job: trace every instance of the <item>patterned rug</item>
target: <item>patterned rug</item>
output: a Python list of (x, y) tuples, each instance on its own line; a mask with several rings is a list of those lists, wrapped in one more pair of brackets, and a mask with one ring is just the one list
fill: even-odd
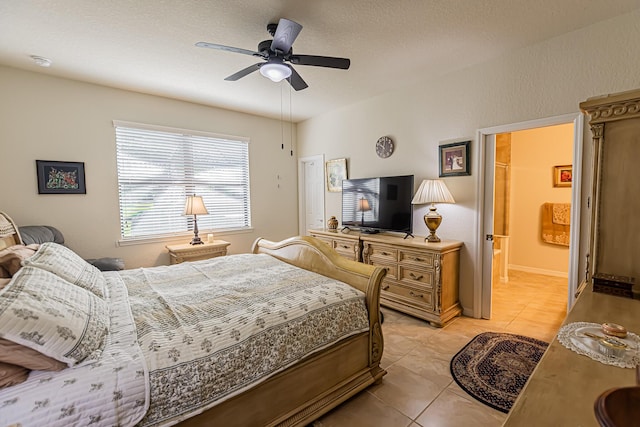
[(474, 338), (452, 358), (450, 366), (451, 374), (458, 385), (470, 395), (481, 402), (507, 414), (547, 347), (548, 343), (525, 336), (502, 333), (485, 332), (478, 335)]

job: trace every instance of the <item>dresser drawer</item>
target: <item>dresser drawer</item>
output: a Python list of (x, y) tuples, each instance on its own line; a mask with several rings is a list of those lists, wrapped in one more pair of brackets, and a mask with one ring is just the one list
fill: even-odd
[(399, 259), (400, 263), (408, 266), (412, 266), (426, 268), (433, 268), (434, 266), (435, 254), (430, 252), (417, 252), (405, 250), (400, 250), (399, 255)]
[(411, 284), (426, 285), (433, 286), (434, 282), (435, 271), (433, 270), (406, 267), (401, 265), (399, 268), (399, 279), (408, 282), (411, 286)]
[(356, 243), (352, 241), (347, 241), (333, 240), (333, 249), (342, 254), (349, 255), (352, 259), (356, 250)]
[(383, 281), (381, 298), (388, 298), (394, 300), (399, 300), (405, 304), (414, 306), (422, 309), (433, 310), (435, 303), (433, 289), (430, 287), (417, 288), (390, 281)]
[(388, 263), (376, 261), (373, 261), (369, 264), (371, 265), (384, 268), (387, 272), (384, 280), (393, 279), (395, 279), (394, 280), (398, 278), (398, 268), (397, 264), (392, 263)]
[(372, 262), (376, 261), (379, 262), (398, 262), (398, 249), (392, 247), (377, 245), (367, 245), (367, 252), (369, 257)]

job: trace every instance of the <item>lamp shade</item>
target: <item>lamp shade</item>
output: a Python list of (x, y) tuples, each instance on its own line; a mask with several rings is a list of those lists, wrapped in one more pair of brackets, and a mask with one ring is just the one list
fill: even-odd
[(201, 196), (196, 196), (195, 194), (192, 196), (187, 196), (184, 210), (183, 215), (205, 215), (209, 214), (204, 204)]
[(411, 203), (414, 204), (443, 203), (456, 203), (443, 180), (423, 180)]

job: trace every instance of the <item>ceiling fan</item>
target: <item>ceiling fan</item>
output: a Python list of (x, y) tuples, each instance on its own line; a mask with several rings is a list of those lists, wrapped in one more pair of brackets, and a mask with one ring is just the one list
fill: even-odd
[(277, 83), (285, 78), (296, 91), (302, 90), (308, 87), (306, 83), (290, 64), (316, 66), (341, 69), (348, 69), (350, 65), (350, 60), (346, 58), (293, 54), (292, 45), (302, 29), (301, 25), (293, 21), (281, 18), (277, 24), (267, 24), (267, 30), (273, 36), (273, 40), (266, 40), (258, 43), (258, 50), (254, 51), (206, 42), (198, 42), (195, 46), (244, 54), (258, 57), (267, 62), (254, 64), (225, 78), (228, 81), (235, 81), (257, 70), (264, 76)]

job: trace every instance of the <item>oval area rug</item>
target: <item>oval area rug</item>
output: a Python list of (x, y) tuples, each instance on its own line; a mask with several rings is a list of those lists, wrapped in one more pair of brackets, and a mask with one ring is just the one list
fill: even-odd
[(526, 336), (503, 333), (485, 332), (476, 336), (451, 359), (450, 370), (453, 378), (460, 387), (477, 400), (507, 414), (511, 407), (548, 346), (548, 343)]

